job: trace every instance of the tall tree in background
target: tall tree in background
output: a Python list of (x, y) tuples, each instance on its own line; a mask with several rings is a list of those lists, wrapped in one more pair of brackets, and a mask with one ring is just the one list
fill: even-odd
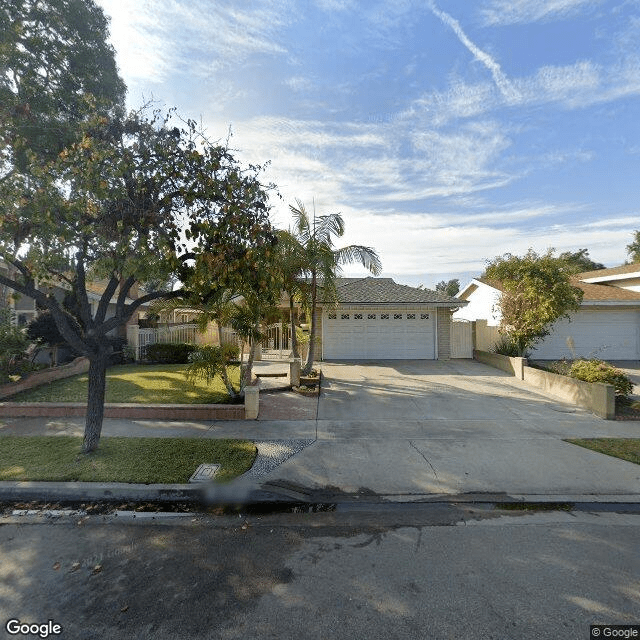
[(633, 234), (633, 240), (630, 244), (626, 246), (627, 253), (629, 256), (631, 263), (640, 263), (640, 231), (636, 230)]
[(558, 255), (558, 259), (564, 261), (567, 269), (572, 273), (578, 273), (599, 270), (606, 268), (603, 264), (595, 262), (590, 259), (588, 249), (584, 248), (573, 252), (567, 251)]
[(304, 252), (304, 275), (310, 279), (308, 303), (311, 311), (311, 324), (309, 348), (306, 362), (302, 371), (307, 376), (311, 371), (315, 355), (315, 346), (317, 330), (316, 313), (319, 279), (322, 287), (322, 303), (333, 302), (336, 297), (336, 279), (340, 272), (342, 265), (359, 262), (374, 275), (378, 275), (382, 270), (380, 259), (373, 248), (360, 245), (350, 245), (336, 250), (333, 245), (334, 237), (339, 238), (344, 234), (344, 222), (342, 216), (338, 213), (319, 216), (308, 214), (302, 201), (296, 200), (296, 206), (290, 205), (290, 209), (294, 217), (295, 227), (295, 235)]
[(452, 279), (448, 281), (442, 281), (436, 284), (435, 290), (444, 294), (450, 297), (455, 297), (460, 290), (460, 283), (458, 279)]
[(79, 139), (78, 125), (90, 115), (98, 114), (110, 117), (122, 114), (126, 88), (118, 74), (112, 47), (108, 43), (108, 20), (92, 0), (1, 0), (0, 10), (0, 127), (2, 146), (2, 178), (13, 172), (27, 171), (35, 155), (41, 162), (51, 160), (65, 147)]
[(500, 284), (502, 292), (498, 305), (501, 316), (501, 332), (505, 334), (517, 349), (519, 355), (523, 355), (537, 342), (549, 334), (550, 327), (559, 319), (569, 317), (570, 312), (578, 310), (584, 293), (570, 282), (571, 275), (564, 260), (554, 256), (551, 249), (541, 256), (531, 249), (523, 257), (506, 254), (489, 262), (483, 277)]

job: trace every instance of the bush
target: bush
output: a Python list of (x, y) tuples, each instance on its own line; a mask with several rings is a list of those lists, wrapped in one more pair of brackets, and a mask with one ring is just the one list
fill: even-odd
[(198, 348), (194, 345), (183, 343), (154, 343), (156, 344), (147, 345), (144, 350), (144, 359), (154, 363), (165, 364), (187, 364), (189, 361), (189, 356)]
[(132, 351), (129, 347), (127, 338), (121, 337), (115, 337), (107, 336), (107, 342), (111, 347), (112, 351), (109, 357), (109, 365), (127, 364), (133, 361), (134, 359)]
[(588, 382), (599, 382), (611, 384), (615, 387), (616, 395), (623, 398), (629, 397), (633, 390), (633, 384), (629, 378), (620, 370), (606, 362), (595, 359), (586, 360), (582, 359), (574, 362), (570, 370), (570, 376), (574, 378)]
[[(512, 357), (522, 357), (521, 351), (517, 343), (509, 336), (505, 335), (495, 344), (491, 350), (492, 353)], [(524, 357), (529, 356), (526, 353)]]
[(8, 376), (17, 375), (21, 375), (21, 363), (26, 357), (26, 351), (29, 345), (28, 340), (23, 331), (19, 328), (13, 325), (11, 321), (11, 312), (7, 309), (0, 309), (0, 383), (8, 382), (12, 379)]
[(238, 361), (239, 359), (240, 350), (238, 345), (230, 343), (225, 343), (220, 346), (222, 356), (224, 361), (228, 363), (234, 361)]

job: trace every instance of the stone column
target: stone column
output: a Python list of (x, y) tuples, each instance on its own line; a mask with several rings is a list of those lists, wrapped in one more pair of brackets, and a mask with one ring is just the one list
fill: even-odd
[(294, 358), (290, 363), (290, 384), (293, 386), (300, 386), (301, 358)]
[(245, 410), (245, 419), (254, 420), (258, 418), (259, 408), (259, 386), (257, 385), (245, 387), (244, 392), (245, 396), (244, 400)]

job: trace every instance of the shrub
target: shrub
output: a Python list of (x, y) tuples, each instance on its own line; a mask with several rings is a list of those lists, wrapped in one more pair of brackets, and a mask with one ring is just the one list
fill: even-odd
[[(510, 337), (505, 335), (492, 347), (491, 352), (501, 355), (512, 357), (521, 357), (522, 355), (519, 345)], [(527, 357), (526, 353), (523, 357)]]
[(220, 346), (222, 357), (224, 361), (228, 363), (234, 361), (238, 361), (239, 357), (239, 346), (236, 344), (229, 343), (225, 343)]
[(586, 360), (582, 359), (574, 362), (570, 371), (570, 376), (574, 378), (588, 382), (599, 382), (611, 384), (615, 387), (616, 395), (625, 398), (631, 394), (633, 390), (633, 384), (629, 378), (620, 370), (606, 362), (595, 359)]
[(0, 309), (0, 383), (9, 382), (11, 375), (20, 375), (20, 363), (26, 358), (26, 351), (29, 344), (26, 336), (22, 330), (11, 323), (11, 312), (7, 309)]
[(156, 344), (147, 345), (144, 350), (144, 359), (154, 363), (167, 364), (187, 364), (189, 361), (189, 355), (196, 350), (197, 346), (185, 343), (154, 343)]
[(132, 362), (134, 359), (132, 351), (128, 344), (127, 338), (121, 337), (117, 337), (107, 336), (107, 342), (111, 347), (111, 353), (109, 357), (109, 364), (112, 365), (126, 364)]

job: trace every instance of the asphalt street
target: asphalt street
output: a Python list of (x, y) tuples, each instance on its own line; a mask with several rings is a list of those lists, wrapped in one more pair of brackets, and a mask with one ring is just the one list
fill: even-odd
[(0, 621), (60, 624), (64, 640), (87, 639), (289, 639), (434, 639), (585, 640), (591, 624), (638, 624), (640, 620), (640, 556), (636, 551), (640, 532), (639, 514), (588, 512), (500, 513), (487, 508), (436, 505), (408, 508), (403, 505), (380, 510), (379, 505), (374, 509), (302, 514), (167, 517), (153, 520), (139, 514), (108, 516), (7, 516), (0, 523)]

